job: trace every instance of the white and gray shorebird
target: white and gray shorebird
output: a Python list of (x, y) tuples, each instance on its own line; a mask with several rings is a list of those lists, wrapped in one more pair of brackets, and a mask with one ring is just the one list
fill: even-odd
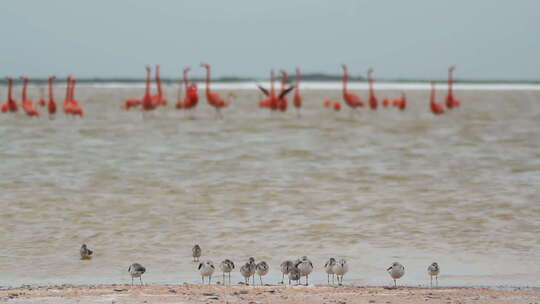
[(296, 281), (298, 286), (300, 283), (301, 274), (299, 269), (295, 266), (293, 266), (290, 270), (288, 274), (289, 282), (289, 286), (291, 283), (291, 281)]
[[(285, 261), (280, 264), (280, 269), (282, 273), (282, 279), (281, 284), (284, 284), (284, 276), (289, 274), (293, 267), (294, 269), (294, 264), (292, 261), (288, 260)], [(291, 282), (291, 281), (289, 278), (289, 286)]]
[(223, 284), (225, 284), (225, 273), (228, 273), (229, 280), (229, 284), (231, 284), (231, 273), (232, 271), (235, 267), (234, 263), (230, 260), (228, 259), (224, 259), (220, 264), (220, 269), (223, 273)]
[(344, 274), (346, 274), (348, 270), (348, 265), (345, 259), (341, 259), (337, 261), (333, 267), (333, 272), (337, 277), (338, 283), (339, 285), (343, 285), (343, 278)]
[(308, 286), (308, 281), (309, 275), (313, 270), (313, 265), (311, 261), (305, 256), (303, 256), (295, 265), (295, 266), (300, 272), (300, 276), (305, 276), (306, 278), (306, 286)]
[(92, 258), (93, 252), (92, 250), (88, 249), (86, 244), (82, 244), (81, 248), (80, 249), (80, 253), (81, 259), (85, 260), (90, 259)]
[(210, 286), (212, 275), (215, 269), (215, 266), (214, 266), (212, 261), (208, 260), (200, 263), (199, 262), (198, 269), (201, 275), (203, 285), (204, 283), (204, 278), (209, 276), (208, 283)]
[(428, 274), (430, 277), (430, 286), (433, 287), (433, 276), (435, 276), (436, 280), (436, 285), (438, 288), (438, 276), (440, 272), (440, 269), (438, 263), (434, 262), (432, 264), (428, 266), (427, 270)]
[(142, 278), (142, 276), (146, 271), (145, 267), (138, 263), (134, 263), (129, 266), (128, 271), (130, 274), (132, 278), (132, 287), (134, 278), (139, 277), (141, 285), (143, 285)]
[(395, 288), (397, 285), (396, 280), (402, 277), (405, 273), (405, 267), (401, 264), (397, 262), (394, 262), (387, 270), (390, 275), (394, 281)]
[(266, 275), (269, 271), (269, 265), (264, 261), (262, 261), (256, 264), (256, 273), (259, 275), (261, 286), (263, 285), (262, 278), (262, 276)]
[(248, 261), (242, 267), (241, 265), (240, 272), (243, 277), (244, 277), (246, 285), (249, 285), (249, 278), (253, 276), (253, 286), (254, 284), (254, 275), (256, 271), (256, 266), (255, 261), (253, 257), (250, 257)]
[(332, 284), (334, 284), (334, 274), (333, 267), (336, 263), (336, 262), (335, 258), (331, 257), (324, 265), (325, 271), (327, 274), (327, 278), (328, 284), (330, 284), (330, 280), (329, 279), (331, 274), (332, 276)]
[(201, 247), (197, 244), (192, 248), (192, 252), (193, 260), (194, 262), (198, 262), (201, 255), (202, 251)]

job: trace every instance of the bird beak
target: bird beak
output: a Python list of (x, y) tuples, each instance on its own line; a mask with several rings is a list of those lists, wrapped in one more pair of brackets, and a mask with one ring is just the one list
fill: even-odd
[(388, 271), (392, 269), (392, 267), (390, 267), (386, 270)]

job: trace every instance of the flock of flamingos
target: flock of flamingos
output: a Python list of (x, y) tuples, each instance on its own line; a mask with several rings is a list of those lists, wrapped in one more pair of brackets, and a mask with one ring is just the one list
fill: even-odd
[[(256, 85), (264, 95), (259, 101), (259, 107), (282, 112), (287, 111), (288, 105), (287, 95), (294, 90), (292, 102), (299, 116), (302, 105), (302, 97), (299, 86), (301, 79), (300, 69), (296, 69), (295, 84), (289, 87), (288, 73), (281, 69), (281, 88), (276, 92), (275, 86), (275, 74), (273, 69), (270, 74), (270, 88), (265, 88), (260, 85)], [(144, 112), (151, 111), (159, 107), (167, 106), (167, 100), (162, 91), (159, 64), (155, 69), (155, 79), (157, 87), (157, 94), (151, 94), (151, 66), (146, 66), (145, 94), (140, 98), (127, 98), (122, 105), (123, 109), (139, 108)], [(199, 99), (197, 84), (189, 81), (188, 76), (190, 68), (186, 67), (183, 71), (183, 84), (185, 93), (182, 98), (181, 94), (182, 86), (180, 86), (175, 107), (181, 110), (190, 110), (197, 106)], [(429, 107), (433, 114), (440, 115), (445, 113), (445, 108), (450, 109), (459, 107), (460, 101), (454, 97), (452, 88), (453, 82), (452, 74), (456, 67), (452, 66), (448, 68), (448, 86), (447, 95), (444, 103), (437, 103), (435, 95), (435, 83), (431, 82), (431, 91)], [(209, 64), (203, 62), (201, 66), (206, 70), (205, 89), (206, 99), (209, 105), (215, 109), (218, 117), (222, 116), (221, 109), (227, 107), (236, 95), (230, 92), (225, 98), (211, 89), (211, 68)], [(67, 79), (66, 94), (62, 105), (62, 109), (66, 115), (84, 117), (84, 112), (82, 106), (75, 98), (75, 92), (76, 79), (70, 75)], [(353, 110), (364, 106), (362, 99), (356, 94), (348, 90), (349, 73), (346, 65), (342, 65), (343, 73), (343, 82), (342, 97), (346, 105)], [(29, 117), (39, 117), (40, 113), (37, 106), (28, 98), (27, 93), (29, 78), (22, 76), (21, 108)], [(42, 107), (46, 107), (50, 119), (57, 113), (57, 106), (54, 96), (54, 84), (55, 76), (49, 76), (48, 81), (48, 99), (42, 96), (37, 104)], [(6, 102), (0, 105), (1, 113), (13, 113), (18, 111), (19, 106), (13, 96), (13, 78), (7, 77), (8, 92)], [(401, 97), (391, 100), (385, 96), (380, 102), (383, 107), (393, 106), (401, 110), (406, 110), (407, 102), (405, 93), (401, 91)], [(368, 105), (372, 110), (376, 110), (379, 103), (373, 87), (373, 68), (367, 71), (369, 90)], [(336, 111), (341, 111), (341, 102), (325, 99), (322, 104), (327, 108), (332, 108)]]

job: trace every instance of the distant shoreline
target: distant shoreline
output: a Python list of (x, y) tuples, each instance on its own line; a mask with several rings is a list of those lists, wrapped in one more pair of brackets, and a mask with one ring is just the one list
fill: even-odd
[[(77, 82), (82, 84), (89, 83), (95, 84), (104, 83), (111, 83), (134, 84), (144, 83), (144, 78), (116, 77), (82, 77), (77, 79)], [(540, 80), (529, 80), (525, 79), (521, 80), (485, 79), (458, 79), (453, 80), (455, 84), (517, 84), (540, 85)], [(302, 82), (342, 82), (342, 75), (310, 74), (302, 75)], [(386, 79), (375, 79), (376, 83), (428, 83), (433, 81), (437, 83), (447, 83), (447, 78), (435, 79), (411, 79), (390, 78)], [(267, 82), (268, 78), (239, 77), (227, 76), (214, 78), (211, 82), (226, 83), (261, 82)], [(30, 81), (31, 84), (43, 85), (47, 84), (47, 78), (32, 78), (31, 76)], [(175, 84), (179, 82), (180, 78), (172, 78), (162, 77), (162, 82), (166, 84)], [(349, 80), (353, 82), (367, 82), (367, 79), (361, 76), (351, 76)], [(190, 80), (196, 82), (204, 82), (205, 78), (195, 77)], [(57, 78), (57, 83), (65, 82), (66, 77), (62, 76)], [(6, 78), (0, 78), (0, 84), (6, 84)], [(14, 83), (20, 83), (19, 77), (14, 77)]]

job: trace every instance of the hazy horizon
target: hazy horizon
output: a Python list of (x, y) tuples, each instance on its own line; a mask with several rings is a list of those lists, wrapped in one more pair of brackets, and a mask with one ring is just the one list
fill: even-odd
[(415, 1), (403, 2), (333, 1), (317, 0), (258, 2), (239, 0), (224, 2), (202, 1), (159, 1), (155, 2), (127, 1), (80, 3), (59, 0), (52, 2), (33, 1), (25, 2), (8, 2), (0, 18), (0, 33), (7, 38), (0, 48), (0, 65), (4, 76), (27, 75), (31, 77), (45, 77), (50, 74), (61, 76), (71, 73), (81, 78), (143, 78), (145, 64), (161, 64), (163, 78), (176, 78), (185, 64), (192, 67), (192, 77), (201, 77), (204, 71), (197, 65), (202, 61), (210, 62), (216, 77), (266, 78), (269, 70), (284, 68), (291, 71), (298, 66), (306, 73), (340, 74), (340, 63), (348, 63), (352, 75), (364, 75), (369, 67), (375, 67), (375, 77), (390, 79), (445, 79), (448, 65), (457, 65), (455, 78), (473, 80), (540, 80), (540, 66), (537, 56), (540, 51), (540, 42), (537, 37), (540, 20), (536, 17), (540, 4), (536, 1), (498, 2), (483, 0), (472, 2), (462, 0), (450, 2)]

